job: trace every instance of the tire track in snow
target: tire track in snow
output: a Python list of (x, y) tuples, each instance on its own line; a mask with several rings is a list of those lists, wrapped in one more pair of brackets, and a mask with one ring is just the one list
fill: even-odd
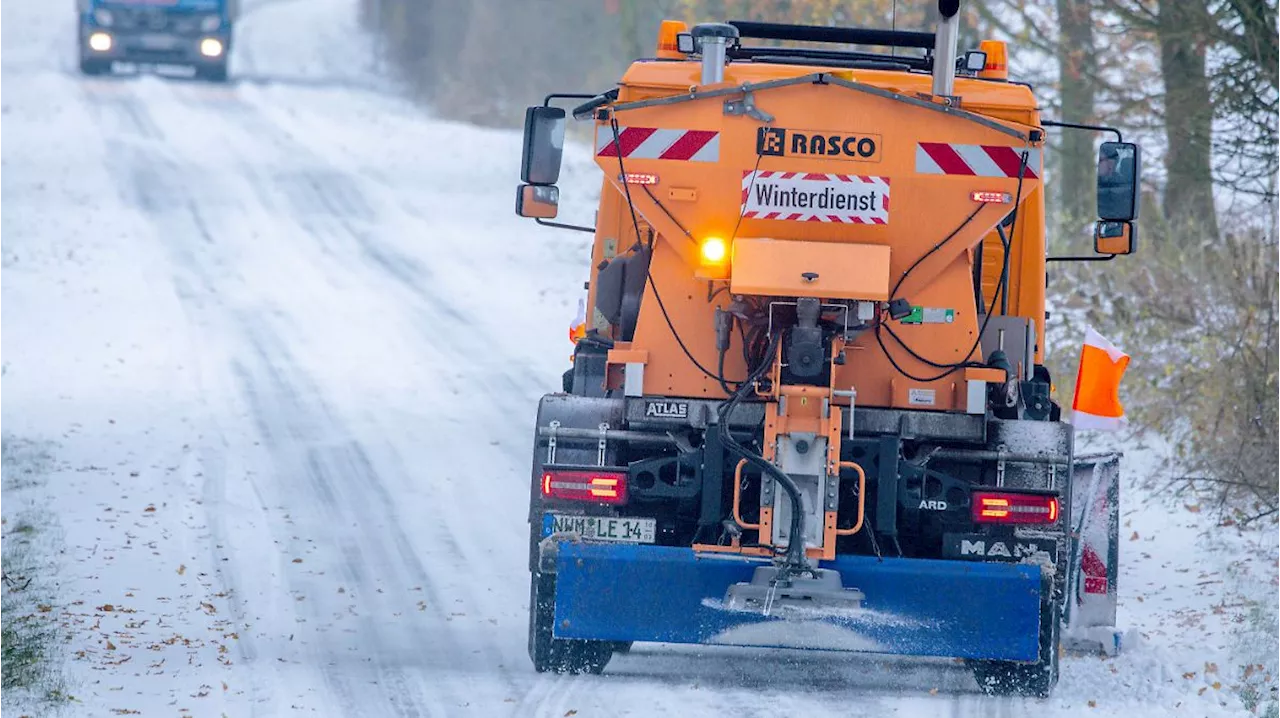
[[(460, 652), (463, 647), (427, 633), (409, 606), (410, 585), (401, 579), (405, 571), (389, 545), (403, 540), (397, 522), (375, 523), (377, 517), (394, 517), (394, 507), (366, 500), (366, 491), (380, 484), (382, 479), (365, 458), (363, 447), (349, 438), (350, 433), (324, 404), (317, 387), (296, 373), (296, 363), (262, 323), (246, 316), (244, 326), (257, 360), (252, 367), (239, 366), (241, 390), (253, 406), (253, 418), (270, 444), (278, 500), (285, 502), (295, 523), (306, 514), (318, 511), (309, 524), (331, 527), (332, 535), (321, 538), (320, 551), (343, 555), (341, 590), (355, 602), (350, 607), (359, 627), (353, 634), (369, 644), (365, 661), (370, 664), (380, 698), (400, 716), (426, 715), (428, 707), (459, 700), (449, 686), (435, 684), (433, 694), (418, 701), (408, 689), (402, 665), (406, 659), (413, 668), (414, 647), (443, 643), (448, 653)], [(363, 676), (341, 661), (325, 660), (326, 654), (319, 654), (326, 682), (350, 710), (369, 709), (369, 695), (355, 683)], [(322, 598), (335, 588), (292, 578), (292, 592), (307, 598), (307, 621), (326, 621), (338, 601)], [(374, 611), (391, 611), (394, 601), (377, 597), (382, 595), (402, 597), (401, 613), (411, 616), (388, 633), (389, 626), (375, 617)], [(442, 621), (446, 614), (440, 590), (428, 580), (421, 588), (431, 615)], [(294, 556), (313, 555), (303, 545), (294, 541), (286, 553)], [(317, 499), (309, 504), (298, 500), (306, 495)], [(356, 486), (356, 491), (342, 490), (343, 484)], [(335, 648), (356, 649), (338, 642)], [(330, 632), (340, 627), (329, 623)]]
[[(353, 193), (340, 194), (324, 206), (308, 205), (296, 206), (287, 201), (277, 207), (288, 212), (299, 225), (310, 225), (310, 230), (306, 231), (307, 238), (317, 239), (316, 234), (323, 235), (324, 224), (317, 225), (314, 220), (314, 215), (327, 215), (331, 214), (339, 216), (361, 213), (357, 187)], [(460, 655), (468, 655), (464, 649), (473, 649), (480, 658), (473, 658), (462, 664), (474, 664), (474, 670), (486, 674), (486, 678), (497, 678), (501, 682), (509, 684), (512, 679), (506, 668), (496, 668), (500, 666), (512, 666), (512, 655), (507, 651), (497, 650), (497, 644), (491, 641), (478, 641), (471, 645), (463, 646), (456, 653)], [(423, 583), (429, 576), (428, 571), (418, 558), (410, 542), (402, 532), (392, 540), (393, 548), (387, 550), (386, 554), (398, 553), (406, 564), (403, 572), (408, 576), (420, 577)], [(148, 169), (143, 178), (136, 178), (136, 184), (147, 187), (171, 187), (185, 188), (188, 183), (179, 178), (166, 175), (167, 170), (156, 170), (146, 163), (145, 158), (141, 159), (134, 158), (132, 162), (126, 164), (139, 164), (146, 165)], [(228, 279), (226, 273), (220, 273), (210, 280), (209, 276), (202, 276), (200, 282), (193, 282), (193, 289), (187, 293), (192, 296), (207, 299), (207, 294), (218, 291), (219, 284)], [(195, 255), (188, 256), (179, 263), (192, 267), (199, 267), (206, 264), (216, 256), (224, 256), (219, 247), (209, 248), (198, 246)], [(159, 210), (163, 207), (169, 206), (169, 202), (173, 201), (175, 197), (181, 198), (182, 192), (176, 192), (171, 189), (166, 189), (157, 196), (145, 196), (139, 204), (149, 210)], [(448, 526), (448, 517), (442, 517), (443, 521), (425, 522), (425, 526), (432, 526), (439, 525), (439, 529), (430, 533), (430, 539), (445, 546), (453, 539), (453, 532), (444, 528)], [(406, 681), (420, 683), (416, 676), (411, 680), (402, 676), (380, 676), (378, 681), (386, 683), (401, 683), (402, 687), (387, 693), (399, 696), (411, 694), (411, 686)], [(465, 575), (467, 559), (462, 547), (454, 545), (453, 549), (445, 548), (445, 552), (457, 555), (462, 563), (458, 564), (458, 575)], [(322, 411), (316, 411), (314, 407), (301, 407), (294, 406), (293, 409), (304, 416), (319, 416)], [(200, 191), (206, 195), (211, 192), (216, 193), (219, 188), (206, 186), (209, 179), (201, 179)], [(325, 188), (326, 184), (312, 177), (307, 179), (313, 191), (316, 187)], [(454, 356), (443, 357), (441, 361), (448, 361), (451, 366), (460, 361), (460, 357)], [(342, 233), (338, 233), (338, 239), (345, 244), (351, 243), (351, 239)], [(385, 500), (389, 500), (390, 495), (384, 485), (380, 483), (373, 483), (383, 490)], [(339, 266), (349, 271), (349, 264), (345, 265), (341, 261), (334, 260), (335, 270)], [(466, 588), (464, 580), (460, 586), (450, 586), (455, 594), (461, 595), (458, 587)], [(408, 282), (408, 275), (402, 275), (393, 286), (399, 283)], [(279, 426), (275, 426), (265, 430), (263, 434), (270, 435), (272, 430), (279, 431)], [(276, 334), (269, 329), (259, 331), (259, 334)], [(426, 641), (424, 645), (440, 644), (438, 640)], [(275, 187), (277, 197), (284, 195), (279, 187)], [(477, 637), (484, 634), (459, 634), (463, 636)], [(168, 163), (170, 170), (181, 163)], [(383, 256), (384, 261), (394, 265), (394, 261)], [(335, 251), (334, 247), (322, 247), (329, 252)], [(379, 269), (378, 276), (385, 276), (385, 271)], [(278, 357), (280, 352), (267, 352), (271, 355)], [(291, 366), (288, 371), (297, 371), (297, 366)], [(269, 191), (270, 187), (262, 187), (263, 192)], [(445, 617), (442, 625), (448, 622), (449, 617)], [(305, 193), (293, 197), (306, 197)], [(268, 507), (268, 503), (262, 502), (264, 508)], [(192, 216), (196, 216), (199, 212), (192, 212)], [(404, 463), (397, 458), (393, 456), (397, 462)], [(340, 225), (330, 225), (330, 227), (340, 227)], [(517, 527), (517, 531), (522, 529), (522, 525)], [(425, 531), (415, 531), (420, 535)], [(481, 663), (471, 663), (478, 659)], [(365, 462), (370, 462), (366, 455)], [(279, 529), (274, 530), (279, 536)], [(475, 545), (467, 548), (475, 549)], [(436, 699), (444, 697), (436, 695)], [(317, 489), (322, 493), (324, 489)], [(171, 228), (180, 230), (184, 228)], [(206, 227), (205, 232), (210, 232)], [(434, 563), (439, 563), (437, 558)], [(192, 191), (186, 194), (191, 195)]]
[[(195, 207), (195, 199), (189, 191), (179, 163), (167, 155), (141, 144), (113, 142), (109, 147), (113, 170), (121, 181), (121, 193), (156, 225), (182, 273), (191, 276), (178, 282), (180, 296), (187, 302), (194, 302), (196, 311), (206, 313), (214, 308), (204, 301), (216, 291), (219, 278), (207, 270), (211, 252), (195, 250), (188, 246), (191, 236), (209, 242), (209, 231), (198, 212), (187, 212)], [(396, 711), (395, 715), (414, 716), (426, 715), (429, 711), (423, 707), (451, 701), (447, 696), (436, 694), (431, 702), (420, 701), (406, 686), (404, 677), (396, 674), (398, 668), (385, 666), (380, 659), (374, 668), (384, 686), (380, 689), (386, 704)], [(154, 122), (150, 122), (145, 109), (117, 100), (103, 110), (127, 121), (123, 125), (137, 131), (131, 135), (146, 140), (162, 140)], [(344, 672), (328, 670), (331, 686), (346, 697), (343, 705), (369, 707), (369, 695), (363, 687), (358, 692), (345, 690)], [(296, 392), (282, 388), (286, 410), (297, 416), (325, 416), (330, 412), (324, 407), (305, 406)], [(282, 429), (287, 439), (304, 442), (311, 426), (304, 424), (263, 425), (263, 434), (269, 438)], [(281, 359), (279, 351), (275, 357), (261, 355), (278, 388), (286, 387), (284, 378), (271, 361)], [(312, 471), (306, 472), (324, 497), (323, 478), (314, 468), (325, 461), (312, 452)], [(330, 490), (326, 504), (330, 510), (336, 509), (339, 503)], [(370, 471), (361, 477), (376, 485), (380, 478)], [(419, 645), (431, 643), (419, 630), (414, 637)], [(330, 432), (341, 436), (347, 432), (337, 427)], [(366, 626), (365, 635), (377, 635), (368, 629), (376, 626)], [(374, 594), (376, 588), (369, 584), (367, 593)], [(438, 598), (433, 597), (430, 604), (440, 605)], [(298, 549), (291, 547), (288, 553), (298, 554)], [(201, 190), (207, 194), (210, 187), (203, 185)], [(383, 565), (391, 565), (389, 560), (380, 560)], [(262, 508), (267, 511), (270, 507), (264, 502)], [(281, 536), (278, 526), (273, 532)], [(207, 491), (217, 490), (211, 484)]]

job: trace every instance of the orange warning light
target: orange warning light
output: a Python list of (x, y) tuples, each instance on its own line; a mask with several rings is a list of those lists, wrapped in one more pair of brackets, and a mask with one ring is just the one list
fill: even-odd
[(674, 20), (663, 20), (660, 26), (655, 56), (660, 59), (685, 59), (685, 55), (678, 50), (678, 35), (689, 33), (686, 22)]
[(978, 49), (986, 54), (986, 63), (984, 69), (978, 73), (979, 78), (997, 80), (1008, 80), (1008, 62), (1007, 45), (1004, 41), (990, 40), (982, 40)]

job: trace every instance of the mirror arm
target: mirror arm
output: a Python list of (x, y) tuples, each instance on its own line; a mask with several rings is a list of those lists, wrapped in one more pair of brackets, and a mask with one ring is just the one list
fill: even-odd
[(543, 106), (548, 107), (553, 106), (552, 101), (558, 99), (583, 100), (593, 99), (599, 95), (595, 94), (575, 93), (551, 93), (544, 97)]
[(1113, 127), (1075, 123), (1064, 122), (1045, 120), (1041, 120), (1040, 125), (1050, 127), (1059, 127), (1063, 128), (1088, 130), (1102, 132), (1109, 132), (1114, 134), (1117, 142), (1123, 142), (1122, 134), (1119, 129)]
[(1082, 262), (1111, 261), (1120, 255), (1111, 254), (1099, 256), (1095, 255), (1089, 256), (1068, 256), (1046, 257), (1046, 262), (1060, 262), (1077, 261)]
[(571, 114), (575, 120), (585, 120), (590, 118), (594, 110), (617, 99), (619, 93), (618, 88), (614, 88), (591, 98), (588, 102), (582, 104), (572, 109)]
[(560, 223), (552, 221), (545, 220), (541, 218), (535, 218), (535, 222), (541, 225), (556, 228), (592, 233), (596, 232), (596, 228), (569, 224)]

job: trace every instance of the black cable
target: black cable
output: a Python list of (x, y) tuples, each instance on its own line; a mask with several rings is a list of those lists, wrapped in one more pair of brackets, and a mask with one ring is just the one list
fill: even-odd
[[(1021, 159), (1017, 186), (1015, 196), (1017, 200), (1014, 207), (1010, 224), (1009, 239), (1011, 245), (1012, 238), (1016, 236), (1016, 224), (1018, 217), (1020, 207), (1022, 192), (1023, 180), (1029, 156), (1029, 152), (1025, 148), (1021, 155)], [(1004, 307), (1004, 313), (1007, 313), (1007, 301)], [(1005, 268), (1007, 272), (1008, 260), (1006, 257)]]
[[(752, 170), (752, 178), (747, 189), (747, 196), (749, 197), (757, 178), (758, 170), (763, 154), (757, 150), (757, 159)], [(740, 227), (746, 211), (747, 203), (744, 201), (732, 234), (729, 240), (729, 246), (731, 247)]]
[(642, 189), (650, 199), (672, 222), (676, 227), (680, 229), (689, 240), (697, 244), (697, 241), (692, 234), (674, 215), (653, 193), (647, 185), (641, 185)]
[[(920, 355), (912, 349), (886, 324), (881, 321), (876, 324), (875, 331), (876, 340), (893, 368), (906, 378), (923, 383), (939, 380), (963, 368), (986, 365), (982, 362), (966, 361), (954, 364), (937, 363)], [(996, 301), (1003, 301), (1002, 306), (1007, 307), (1007, 302), (1011, 238), (1004, 233), (1002, 221), (996, 228), (1002, 243), (1003, 253), (1001, 276), (987, 312), (974, 343), (964, 356), (970, 356), (979, 346), (995, 309)], [(890, 355), (881, 335), (882, 327), (915, 359), (936, 368), (947, 369), (942, 373), (932, 378), (917, 377), (904, 370)], [(1023, 180), (1029, 156), (1028, 152), (1024, 150), (1021, 155), (1014, 207), (1010, 214), (1010, 235), (1014, 231), (1022, 197)], [(899, 280), (890, 296), (894, 295), (908, 275), (926, 258), (936, 251), (966, 226), (983, 207), (979, 206), (954, 232), (911, 265)]]
[[(997, 302), (1007, 297), (1008, 269), (1011, 250), (1010, 241), (1004, 233), (1002, 225), (997, 225), (997, 231), (1001, 241), (1003, 250), (1002, 273), (997, 284), (990, 306), (985, 315), (976, 342), (964, 356), (969, 356), (978, 347), (993, 313)], [(903, 339), (894, 332), (891, 326), (883, 323), (883, 329), (888, 332), (907, 353), (917, 360), (935, 368), (951, 370), (937, 378), (941, 378), (961, 368), (986, 366), (984, 362), (967, 361), (956, 363), (939, 363), (922, 356), (905, 343)], [(877, 332), (880, 328), (882, 324), (877, 324)]]
[(985, 204), (980, 204), (959, 226), (927, 252), (916, 260), (901, 276), (895, 284), (893, 289), (889, 294), (891, 300), (896, 299), (898, 290), (910, 274), (922, 263), (961, 232), (986, 206)]
[(737, 406), (755, 386), (765, 372), (771, 368), (778, 349), (780, 334), (771, 335), (765, 357), (749, 372), (749, 376), (727, 400), (721, 404), (718, 410), (719, 423), (722, 428), (722, 441), (726, 449), (753, 464), (779, 484), (787, 494), (791, 505), (790, 520), (790, 534), (787, 548), (785, 553), (787, 568), (794, 571), (812, 571), (805, 552), (804, 518), (802, 498), (798, 487), (790, 477), (760, 455), (742, 446), (725, 427), (730, 427), (729, 417)]
[[(653, 279), (649, 265), (646, 265), (646, 278), (665, 321), (674, 338), (684, 354), (697, 369), (710, 378), (718, 381), (722, 380), (720, 376), (710, 371), (697, 360), (685, 344), (675, 328)], [(617, 155), (624, 195), (628, 206), (637, 240), (641, 242), (641, 234), (637, 217), (626, 176), (621, 149), (619, 126), (615, 115), (611, 114), (610, 121), (614, 144), (618, 151)], [(648, 241), (651, 263), (653, 256), (654, 242), (651, 234)], [(688, 234), (686, 230), (676, 222), (678, 226)]]
[[(724, 364), (727, 348), (718, 352), (717, 379), (722, 389), (727, 394), (733, 394), (729, 387), (729, 383), (724, 376)], [(739, 230), (746, 211), (746, 203), (744, 203), (741, 210), (733, 231), (727, 242), (727, 246), (731, 248)], [(748, 196), (754, 185), (757, 171), (763, 155), (758, 151), (755, 165), (752, 171), (752, 177), (751, 182), (748, 187)], [(719, 290), (712, 294), (712, 299)], [(735, 321), (731, 315), (730, 322)], [(681, 229), (688, 233), (681, 225)], [(728, 289), (727, 285), (721, 289)], [(670, 212), (667, 212), (668, 216), (671, 216)], [(671, 217), (674, 222), (675, 217)], [(747, 366), (751, 366), (748, 361)], [(657, 202), (656, 197), (653, 201)], [(646, 185), (646, 192), (648, 190)]]
[[(905, 377), (914, 381), (925, 383), (939, 380), (963, 368), (986, 366), (981, 362), (967, 361), (955, 364), (941, 364), (928, 359), (920, 355), (912, 349), (894, 332), (890, 326), (881, 321), (876, 324), (875, 335), (878, 343), (893, 368)], [(947, 370), (931, 378), (918, 377), (907, 372), (891, 357), (880, 333), (882, 328), (889, 333), (907, 353), (917, 360), (936, 368)], [(993, 295), (991, 305), (987, 312), (974, 343), (965, 356), (971, 355), (980, 344), (999, 297), (1006, 291), (1007, 272), (1002, 271), (1002, 276)], [(1000, 229), (1000, 234), (1005, 257), (1004, 266), (1008, 267), (1008, 257), (1011, 245)]]
[(723, 350), (718, 350), (717, 371), (717, 380), (726, 395), (732, 395), (735, 390), (730, 387), (728, 382), (724, 379), (724, 365), (728, 347)]
[[(709, 370), (696, 359), (685, 344), (675, 328), (651, 274), (646, 270), (649, 286), (653, 292), (661, 313), (673, 337), (684, 354), (696, 368), (709, 378), (719, 381), (721, 377)], [(649, 246), (652, 257), (652, 242)]]

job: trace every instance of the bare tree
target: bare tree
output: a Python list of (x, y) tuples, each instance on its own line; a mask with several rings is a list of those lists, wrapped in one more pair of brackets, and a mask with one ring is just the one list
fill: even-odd
[(1215, 239), (1218, 235), (1217, 213), (1214, 202), (1212, 161), (1213, 137), (1213, 103), (1206, 63), (1213, 23), (1206, 3), (1201, 0), (1160, 0), (1156, 12), (1155, 25), (1159, 39), (1164, 96), (1166, 138), (1168, 143), (1166, 161), (1167, 177), (1163, 201), (1165, 217), (1175, 235), (1191, 238)]
[[(1075, 123), (1091, 123), (1095, 121), (1095, 105), (1097, 66), (1092, 12), (1089, 0), (1055, 0), (1061, 34), (1056, 50), (1060, 77), (1059, 86), (1062, 120)], [(1095, 164), (1093, 156), (1094, 137), (1086, 133), (1067, 131), (1062, 138), (1056, 192), (1060, 202), (1060, 209), (1067, 226), (1074, 227), (1095, 217)]]
[(1264, 0), (1224, 0), (1214, 10), (1213, 38), (1218, 49), (1211, 71), (1215, 112), (1217, 116), (1215, 178), (1218, 184), (1234, 193), (1275, 201), (1275, 177), (1280, 167), (1277, 161), (1277, 117), (1280, 112), (1280, 37), (1277, 33), (1277, 13), (1275, 5)]

